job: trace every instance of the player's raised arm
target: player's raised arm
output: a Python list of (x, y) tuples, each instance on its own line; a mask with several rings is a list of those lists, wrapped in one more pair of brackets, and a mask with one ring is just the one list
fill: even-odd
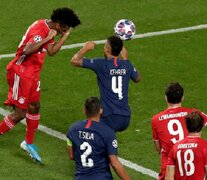
[(110, 163), (117, 175), (123, 180), (131, 180), (131, 179), (127, 173), (125, 169), (118, 159), (117, 155), (109, 155), (109, 157)]
[(50, 56), (52, 56), (56, 54), (62, 46), (67, 39), (70, 33), (70, 29), (66, 30), (68, 31), (63, 32), (63, 33), (60, 39), (58, 39), (60, 40), (56, 42), (53, 44), (48, 44), (48, 46), (47, 51)]
[(83, 61), (83, 56), (89, 51), (93, 50), (95, 46), (95, 43), (91, 41), (87, 41), (89, 42), (86, 42), (82, 48), (76, 53), (74, 55), (71, 60), (71, 64), (77, 67), (82, 67)]
[(30, 43), (29, 41), (23, 50), (23, 54), (28, 55), (29, 55), (35, 52), (43, 45), (52, 39), (57, 35), (57, 31), (53, 29), (51, 29), (47, 37), (38, 42)]

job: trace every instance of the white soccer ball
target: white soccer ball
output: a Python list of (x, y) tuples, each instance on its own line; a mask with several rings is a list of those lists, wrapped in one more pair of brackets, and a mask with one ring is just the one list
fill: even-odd
[(134, 37), (132, 36), (134, 36), (136, 32), (136, 28), (134, 23), (130, 20), (126, 19), (122, 19), (120, 20), (115, 24), (114, 28), (115, 34), (119, 36), (121, 39), (122, 40), (128, 40), (132, 38)]

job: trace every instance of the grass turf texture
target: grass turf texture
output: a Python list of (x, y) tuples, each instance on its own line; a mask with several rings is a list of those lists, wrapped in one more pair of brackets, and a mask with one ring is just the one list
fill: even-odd
[[(164, 90), (166, 85), (172, 81), (178, 81), (185, 87), (185, 100), (182, 106), (195, 107), (207, 112), (206, 103), (207, 96), (205, 93), (207, 86), (207, 79), (205, 71), (207, 64), (206, 60), (207, 34), (206, 30), (194, 31), (134, 40), (125, 42), (125, 45), (129, 51), (129, 58), (134, 65), (139, 69), (142, 75), (142, 82), (138, 85), (131, 83), (129, 91), (129, 100), (132, 111), (132, 118), (130, 126), (125, 132), (117, 134), (119, 142), (119, 153), (121, 157), (148, 168), (159, 171), (159, 157), (154, 150), (151, 135), (150, 119), (156, 113), (166, 108), (164, 100)], [(80, 16), (83, 25), (73, 31), (70, 38), (66, 44), (83, 42), (87, 40), (93, 40), (104, 39), (112, 33), (113, 26), (117, 20), (127, 17), (135, 22), (139, 33), (169, 29), (202, 24), (206, 23), (207, 16), (206, 12), (207, 8), (207, 2), (200, 0), (195, 2), (185, 0), (181, 1), (132, 1), (123, 5), (124, 1), (102, 1), (84, 1), (84, 6), (81, 0), (75, 1), (35, 1), (31, 3), (27, 3), (21, 0), (17, 2), (13, 0), (6, 1), (1, 0), (1, 13), (6, 15), (2, 17), (2, 22), (0, 26), (0, 50), (1, 54), (14, 53), (20, 40), (28, 25), (38, 18), (49, 18), (52, 9), (63, 6), (69, 6), (75, 9)], [(45, 125), (61, 132), (66, 133), (69, 125), (77, 120), (83, 119), (82, 109), (84, 100), (89, 96), (99, 95), (95, 75), (88, 70), (80, 69), (71, 67), (69, 63), (70, 58), (77, 49), (60, 51), (55, 57), (51, 58), (47, 57), (41, 77), (42, 94), (41, 109), (41, 123)], [(24, 127), (20, 125), (7, 135), (0, 137), (0, 150), (1, 164), (5, 164), (0, 170), (1, 177), (5, 179), (26, 179), (29, 174), (35, 179), (73, 179), (74, 167), (74, 163), (68, 161), (64, 142), (48, 136), (42, 133), (37, 133), (36, 143), (40, 148), (42, 157), (45, 162), (45, 166), (37, 166), (20, 150), (19, 145), (24, 137)], [(5, 108), (2, 103), (6, 99), (7, 87), (5, 80), (5, 67), (10, 59), (4, 59), (0, 61), (0, 93), (1, 107)], [(102, 56), (103, 45), (98, 45), (94, 51), (88, 54), (88, 57), (98, 57)], [(133, 179), (151, 179), (147, 176), (144, 176), (132, 170), (127, 169)], [(15, 173), (12, 177), (10, 171), (15, 169)], [(205, 130), (204, 137), (207, 137)], [(39, 5), (43, 3), (43, 7)]]

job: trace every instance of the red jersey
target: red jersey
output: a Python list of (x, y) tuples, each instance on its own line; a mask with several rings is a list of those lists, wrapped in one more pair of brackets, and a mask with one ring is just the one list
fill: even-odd
[(29, 78), (34, 78), (39, 77), (42, 66), (44, 62), (45, 54), (46, 56), (47, 47), (49, 43), (54, 43), (53, 39), (49, 41), (43, 45), (35, 52), (27, 56), (23, 54), (23, 50), (27, 44), (28, 43), (36, 43), (47, 37), (50, 30), (46, 22), (48, 20), (44, 19), (40, 19), (42, 20), (38, 20), (35, 22), (28, 28), (19, 45), (16, 53), (16, 57), (8, 64), (7, 69), (7, 70), (12, 69), (20, 76), (23, 76)]
[(169, 154), (168, 160), (167, 162), (167, 166), (175, 166), (175, 179), (178, 180), (204, 180), (205, 178), (205, 166), (207, 166), (207, 141), (199, 137), (191, 136), (187, 136), (187, 137), (174, 145)]
[[(162, 154), (166, 156), (167, 157), (170, 150), (174, 144), (188, 135), (188, 133), (185, 122), (185, 116), (193, 111), (195, 111), (195, 109), (179, 107), (175, 108), (169, 108), (159, 113), (152, 118), (152, 125), (153, 137), (154, 141), (159, 141), (162, 149)], [(205, 119), (205, 123), (207, 120), (207, 118), (205, 114), (203, 114)]]

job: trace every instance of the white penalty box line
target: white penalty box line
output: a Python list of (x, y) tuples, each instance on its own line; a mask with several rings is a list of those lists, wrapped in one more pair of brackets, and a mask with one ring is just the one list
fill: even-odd
[[(158, 177), (158, 173), (150, 169), (146, 168), (143, 167), (137, 164), (132, 162), (119, 157), (119, 159), (123, 165), (127, 167), (143, 174), (147, 175), (156, 179)], [(49, 135), (53, 137), (55, 137), (66, 142), (66, 135), (62, 133), (47, 127), (42, 125), (39, 125), (38, 130), (44, 132), (44, 133)], [(4, 109), (0, 107), (0, 114), (4, 116), (10, 113), (9, 111)], [(20, 122), (25, 125), (26, 125), (25, 119), (22, 121)]]
[[(151, 32), (140, 34), (135, 35), (133, 39), (145, 38), (150, 37), (163, 35), (170, 34), (185, 32), (190, 31), (205, 29), (207, 29), (207, 24), (200, 24), (202, 25), (198, 25), (189, 27), (178, 28), (176, 29), (162, 30), (164, 31)], [(77, 44), (65, 45), (60, 48), (62, 49), (60, 50), (71, 49), (81, 47), (85, 44), (83, 43), (75, 43)], [(15, 56), (15, 53), (11, 53), (13, 54), (2, 54), (0, 55), (0, 59), (7, 58), (11, 58)], [(104, 44), (106, 40), (95, 40), (97, 41), (93, 41), (97, 44)]]

